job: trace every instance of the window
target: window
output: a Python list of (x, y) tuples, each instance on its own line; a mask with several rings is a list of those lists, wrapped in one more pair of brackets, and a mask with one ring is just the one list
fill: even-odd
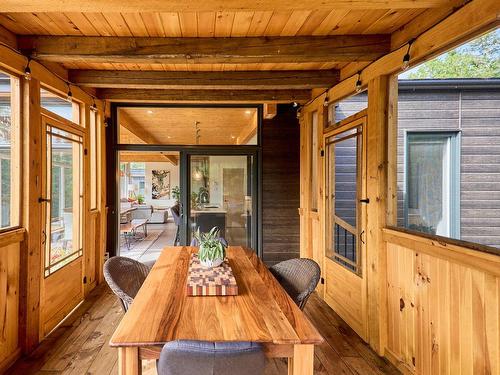
[(368, 96), (366, 91), (365, 91), (341, 100), (338, 102), (330, 104), (328, 108), (328, 119), (329, 124), (334, 124), (363, 110), (367, 108), (368, 102)]
[(9, 75), (0, 71), (0, 229), (15, 227), (19, 225), (20, 199), (20, 194), (19, 190), (20, 182), (20, 125), (19, 121), (20, 117), (19, 108), (20, 108), (19, 93), (19, 79)]
[(89, 128), (90, 136), (90, 188), (91, 186), (90, 195), (90, 210), (97, 209), (98, 193), (98, 178), (100, 167), (100, 147), (98, 130), (99, 126), (98, 112), (91, 109), (90, 114), (90, 130)]
[(407, 228), (431, 234), (435, 234), (448, 237), (459, 238), (459, 206), (460, 202), (459, 191), (460, 172), (459, 167), (459, 151), (458, 132), (408, 132), (406, 138), (406, 148), (405, 171), (406, 180), (405, 189), (405, 209), (404, 220)]
[(397, 226), (431, 235), (436, 235), (500, 249), (500, 77), (498, 73), (500, 30), (495, 30), (402, 74), (398, 78), (397, 181)]
[(51, 92), (41, 88), (41, 107), (50, 111), (66, 119), (75, 123), (80, 124), (80, 120), (79, 107), (78, 103), (68, 100), (64, 99), (57, 95)]
[(310, 135), (310, 172), (311, 170), (310, 182), (311, 194), (310, 192), (311, 203), (311, 210), (317, 211), (318, 207), (318, 197), (317, 190), (318, 184), (317, 182), (318, 178), (317, 174), (318, 166), (318, 111), (311, 112)]
[(47, 239), (45, 253), (45, 277), (49, 275), (83, 254), (82, 226), (83, 222), (83, 141), (82, 137), (51, 126), (47, 126), (46, 136), (47, 148), (47, 194), (49, 198), (47, 202), (47, 226), (44, 232)]

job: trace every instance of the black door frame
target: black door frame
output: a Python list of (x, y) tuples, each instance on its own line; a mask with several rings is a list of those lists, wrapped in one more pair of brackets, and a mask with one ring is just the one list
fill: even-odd
[[(118, 155), (120, 151), (177, 151), (180, 155), (180, 186), (187, 187), (181, 190), (181, 202), (183, 207), (189, 207), (190, 186), (189, 179), (190, 174), (189, 155), (237, 155), (253, 157), (252, 174), (255, 178), (255, 183), (252, 187), (252, 212), (257, 214), (252, 216), (252, 248), (256, 251), (258, 256), (262, 258), (262, 142), (262, 137), (261, 133), (263, 106), (259, 104), (186, 104), (142, 103), (128, 103), (111, 103), (111, 121), (106, 130), (106, 142), (108, 146), (106, 150), (107, 186), (112, 188), (107, 188), (107, 206), (108, 210), (107, 223), (107, 250), (110, 256), (117, 255), (119, 244), (119, 212), (120, 202), (118, 190), (120, 185), (120, 172), (118, 162)], [(117, 121), (117, 115), (119, 107), (141, 107), (148, 108), (152, 107), (177, 108), (256, 108), (258, 113), (257, 120), (257, 145), (171, 145), (119, 144), (119, 129)], [(182, 219), (183, 223), (181, 230), (181, 243), (187, 244), (188, 234), (188, 215), (183, 215)]]

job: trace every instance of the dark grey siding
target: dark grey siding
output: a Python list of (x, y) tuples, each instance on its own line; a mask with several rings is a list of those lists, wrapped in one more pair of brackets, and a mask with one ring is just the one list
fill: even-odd
[[(400, 84), (398, 108), (398, 225), (404, 225), (403, 199), (404, 167), (404, 144), (406, 131), (423, 131), (427, 130), (460, 131), (461, 146), (460, 151), (460, 233), (463, 240), (500, 248), (500, 79), (497, 86), (482, 86), (476, 82), (473, 86), (467, 82), (453, 83), (454, 87), (438, 85), (425, 87), (412, 87), (409, 82)], [(361, 94), (343, 101), (336, 106), (336, 117), (337, 121), (355, 113), (366, 107), (366, 94)]]

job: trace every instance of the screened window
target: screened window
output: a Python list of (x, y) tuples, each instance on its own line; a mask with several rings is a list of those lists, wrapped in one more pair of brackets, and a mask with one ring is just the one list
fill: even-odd
[(80, 124), (80, 120), (79, 107), (78, 103), (73, 102), (69, 100), (63, 98), (45, 89), (41, 89), (40, 93), (41, 95), (41, 107), (50, 111), (66, 119), (75, 123)]
[(310, 178), (311, 186), (310, 184), (311, 190), (310, 196), (311, 198), (311, 209), (316, 211), (318, 208), (318, 196), (317, 192), (318, 184), (317, 180), (318, 180), (317, 172), (318, 166), (318, 111), (311, 112), (310, 137), (310, 168), (311, 174)]
[(405, 198), (405, 226), (410, 229), (432, 234), (455, 238), (459, 238), (459, 206), (460, 202), (459, 191), (460, 172), (459, 167), (459, 161), (458, 132), (450, 132), (440, 133), (434, 132), (408, 132), (406, 139), (406, 152), (405, 173), (406, 179)]
[(20, 200), (20, 194), (19, 190), (20, 182), (20, 151), (19, 94), (19, 79), (9, 75), (0, 71), (0, 229), (15, 227), (19, 225)]
[(97, 209), (98, 193), (98, 178), (100, 167), (100, 152), (98, 130), (98, 112), (91, 110), (90, 113), (90, 130), (89, 128), (90, 136), (90, 185), (91, 189), (90, 194), (90, 209)]

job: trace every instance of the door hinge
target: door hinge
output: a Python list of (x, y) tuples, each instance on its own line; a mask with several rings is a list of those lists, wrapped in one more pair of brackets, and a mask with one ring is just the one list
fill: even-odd
[(320, 152), (320, 156), (323, 157), (324, 157), (324, 150), (321, 150)]
[(83, 278), (83, 284), (86, 284), (87, 282), (87, 278), (85, 275)]
[(85, 147), (84, 151), (84, 155), (87, 155), (88, 153), (88, 151)]
[(322, 276), (321, 279), (321, 284), (325, 284), (325, 280)]

